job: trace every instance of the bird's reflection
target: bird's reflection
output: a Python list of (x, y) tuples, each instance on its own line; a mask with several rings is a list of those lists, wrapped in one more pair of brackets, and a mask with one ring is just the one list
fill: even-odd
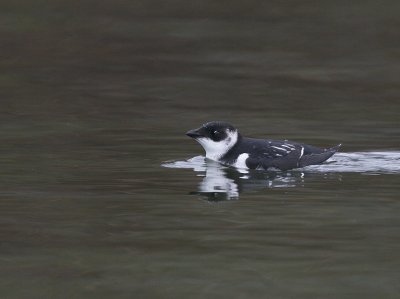
[(240, 193), (265, 188), (294, 187), (302, 184), (304, 175), (300, 172), (295, 173), (281, 172), (249, 171), (240, 171), (234, 168), (222, 166), (221, 164), (209, 160), (205, 160), (204, 168), (193, 169), (202, 172), (199, 176), (203, 176), (203, 180), (199, 183), (197, 191), (190, 193), (200, 195), (211, 201), (217, 201), (238, 199), (240, 194)]
[(197, 174), (203, 178), (198, 187), (197, 191), (191, 193), (203, 196), (210, 201), (216, 201), (238, 199), (241, 193), (251, 191), (268, 188), (282, 188), (299, 187), (311, 182), (315, 179), (318, 181), (327, 178), (341, 181), (343, 173), (380, 174), (400, 174), (400, 168), (399, 163), (394, 163), (400, 160), (400, 152), (396, 151), (389, 151), (387, 152), (367, 152), (339, 153), (335, 155), (331, 162), (325, 163), (321, 165), (314, 165), (303, 168), (285, 172), (245, 171), (240, 171), (234, 168), (228, 168), (216, 162), (206, 159), (202, 156), (197, 156), (185, 161), (178, 161), (165, 163), (161, 165), (170, 168), (186, 168), (193, 169)]

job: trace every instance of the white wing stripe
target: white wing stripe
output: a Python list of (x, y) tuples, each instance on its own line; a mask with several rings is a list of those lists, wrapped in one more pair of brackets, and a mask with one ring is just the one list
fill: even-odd
[(283, 146), (281, 147), (287, 148), (291, 150), (295, 149), (296, 148), (292, 145), (286, 144), (280, 146)]
[(304, 152), (304, 147), (301, 147), (301, 153), (299, 159), (303, 156)]
[(289, 152), (287, 149), (278, 147), (276, 146), (271, 146), (271, 147), (276, 149), (279, 150), (283, 151), (287, 153)]

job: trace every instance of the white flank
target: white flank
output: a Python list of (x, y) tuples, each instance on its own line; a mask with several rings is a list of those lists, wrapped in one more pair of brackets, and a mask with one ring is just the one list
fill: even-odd
[(242, 153), (244, 154), (240, 154), (237, 159), (234, 165), (234, 167), (238, 168), (247, 169), (248, 169), (247, 164), (246, 166), (246, 161), (249, 156), (249, 154), (247, 153)]
[(228, 137), (218, 142), (212, 140), (208, 138), (200, 138), (196, 139), (202, 146), (205, 150), (206, 152), (206, 157), (212, 160), (219, 161), (219, 159), (231, 149), (236, 143), (238, 138), (238, 134), (237, 131), (227, 131), (227, 133)]

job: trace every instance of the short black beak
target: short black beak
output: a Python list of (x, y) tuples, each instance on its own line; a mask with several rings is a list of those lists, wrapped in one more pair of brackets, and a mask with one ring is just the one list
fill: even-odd
[(194, 129), (189, 131), (185, 134), (188, 136), (195, 139), (203, 136), (200, 134), (198, 129)]

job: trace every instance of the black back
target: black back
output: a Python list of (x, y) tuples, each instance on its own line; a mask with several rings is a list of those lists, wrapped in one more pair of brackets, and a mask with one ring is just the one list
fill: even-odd
[(322, 149), (312, 146), (300, 143), (287, 141), (255, 139), (242, 137), (240, 136), (236, 145), (222, 157), (221, 162), (232, 165), (240, 154), (247, 153), (249, 154), (246, 164), (248, 168), (253, 169), (261, 168), (262, 169), (276, 168), (282, 170), (286, 170), (294, 168), (303, 167), (308, 165), (321, 163), (329, 158), (337, 151), (338, 147), (330, 149)]

